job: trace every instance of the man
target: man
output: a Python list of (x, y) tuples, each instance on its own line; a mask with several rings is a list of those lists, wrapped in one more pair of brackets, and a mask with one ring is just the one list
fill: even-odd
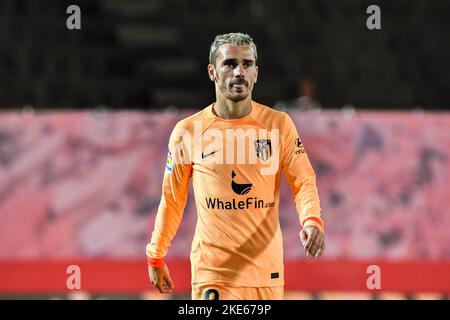
[(282, 299), (284, 294), (284, 278), (282, 237), (278, 217), (278, 203), (282, 171), (292, 190), (302, 229), (300, 235), (307, 256), (313, 258), (321, 256), (324, 249), (323, 222), (321, 218), (315, 175), (293, 122), (288, 115), (252, 101), (252, 91), (258, 77), (257, 50), (251, 37), (241, 33), (231, 33), (217, 36), (211, 46), (208, 69), (209, 78), (215, 83), (216, 101), (201, 111), (178, 122), (169, 140), (169, 150), (163, 184), (163, 191), (151, 240), (146, 249), (148, 259), (150, 280), (161, 293), (171, 292), (174, 286), (167, 266), (163, 260), (180, 223), (186, 202), (189, 182), (192, 177), (198, 219), (191, 252), (192, 299)]

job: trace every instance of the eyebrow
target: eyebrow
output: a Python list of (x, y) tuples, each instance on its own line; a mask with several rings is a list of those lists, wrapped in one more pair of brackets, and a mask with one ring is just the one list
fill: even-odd
[[(233, 58), (229, 58), (231, 59), (225, 59), (223, 62), (224, 65), (228, 63), (236, 63), (237, 61), (237, 59)], [(243, 59), (244, 63), (249, 63), (253, 64), (254, 62), (254, 60), (252, 59)]]

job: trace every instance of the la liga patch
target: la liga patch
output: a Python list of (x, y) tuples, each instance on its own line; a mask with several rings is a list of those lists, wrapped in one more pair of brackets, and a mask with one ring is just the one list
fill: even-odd
[(173, 170), (174, 163), (173, 160), (172, 155), (170, 151), (168, 151), (166, 163), (166, 167), (165, 172), (171, 174), (172, 174)]

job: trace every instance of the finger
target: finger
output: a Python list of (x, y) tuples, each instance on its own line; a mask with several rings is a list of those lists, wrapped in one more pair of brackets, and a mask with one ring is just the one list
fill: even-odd
[(302, 229), (300, 232), (300, 238), (303, 246), (305, 247), (305, 245), (307, 241), (307, 236), (305, 230), (306, 229)]
[(320, 242), (320, 238), (321, 237), (317, 236), (314, 241), (311, 245), (308, 251), (312, 259), (313, 258), (314, 258), (316, 254), (317, 250), (319, 247)]
[(155, 288), (157, 288), (157, 280), (150, 279), (152, 280), (150, 280), (152, 284)]
[(319, 239), (319, 243), (314, 253), (314, 257), (316, 258), (320, 257), (322, 253), (323, 237), (320, 237)]
[(320, 253), (319, 256), (322, 256), (324, 254), (325, 250), (325, 239), (323, 235), (323, 233), (321, 238), (322, 238), (320, 249)]
[(305, 248), (306, 256), (310, 258), (312, 258), (312, 257), (311, 253), (309, 249)]
[(309, 252), (311, 247), (314, 243), (317, 236), (317, 234), (313, 229), (308, 236), (308, 239), (305, 246), (305, 249)]
[(155, 273), (154, 269), (150, 267), (149, 268), (149, 275), (150, 281), (156, 290), (157, 288), (158, 290), (158, 277)]
[(320, 248), (318, 252), (317, 257), (321, 257), (323, 255), (324, 251), (324, 244), (323, 246), (324, 241), (323, 239), (322, 244), (322, 246)]
[(164, 279), (163, 284), (163, 293), (168, 293), (170, 292), (170, 288), (169, 290), (168, 285), (166, 281)]
[(164, 293), (165, 291), (163, 283), (164, 282), (160, 280), (154, 285), (156, 286), (154, 287), (158, 289), (160, 293)]
[(165, 293), (169, 292), (168, 286), (166, 280), (166, 276), (161, 274), (158, 280), (158, 288), (160, 289), (160, 293)]
[(166, 276), (165, 280), (167, 284), (168, 288), (170, 291), (173, 290), (174, 286), (173, 282), (170, 276), (171, 275), (167, 275), (167, 278)]
[(306, 253), (307, 258), (308, 257), (311, 257), (311, 255), (309, 247), (305, 246), (305, 249), (304, 249)]
[(163, 283), (164, 293), (169, 293), (172, 291), (172, 287), (171, 289), (170, 285), (166, 279), (165, 279)]
[(319, 233), (318, 238), (317, 245), (314, 251), (314, 254), (315, 256), (319, 254), (317, 253), (320, 251), (322, 251), (322, 247), (324, 242), (324, 238), (322, 233)]
[(308, 251), (312, 258), (315, 256), (317, 249), (319, 245), (320, 239), (321, 238), (317, 237), (315, 239), (309, 248)]
[(164, 275), (161, 279), (162, 287), (162, 293), (167, 293), (171, 291), (168, 284), (167, 279)]
[(321, 255), (322, 250), (320, 247), (314, 257), (317, 258), (319, 258)]
[(324, 237), (322, 233), (318, 230), (317, 231), (317, 240), (311, 250), (313, 255), (313, 257), (318, 257), (322, 254), (318, 252), (323, 252), (324, 241)]

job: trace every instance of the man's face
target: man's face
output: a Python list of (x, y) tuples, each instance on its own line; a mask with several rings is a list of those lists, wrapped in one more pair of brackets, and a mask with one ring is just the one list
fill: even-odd
[(215, 81), (216, 87), (216, 94), (220, 94), (225, 98), (235, 101), (240, 101), (246, 99), (252, 91), (257, 80), (258, 70), (255, 61), (253, 49), (250, 45), (237, 45), (227, 44), (221, 46), (218, 50), (215, 66), (208, 65), (208, 70), (211, 80)]

